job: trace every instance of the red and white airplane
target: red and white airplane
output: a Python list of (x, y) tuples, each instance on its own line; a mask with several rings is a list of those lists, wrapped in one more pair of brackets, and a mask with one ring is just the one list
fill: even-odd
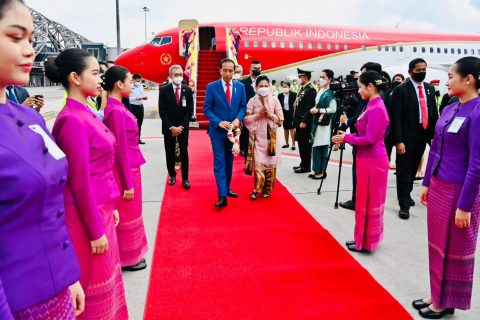
[[(433, 69), (446, 70), (455, 60), (468, 55), (480, 56), (480, 35), (408, 31), (397, 29), (366, 28), (262, 23), (215, 23), (199, 25), (200, 50), (210, 50), (212, 37), (216, 38), (216, 52), (226, 52), (226, 27), (235, 28), (241, 33), (238, 61), (248, 73), (250, 62), (254, 60), (260, 60), (262, 64), (262, 73), (269, 75), (272, 79), (283, 80), (296, 74), (296, 68), (317, 71), (327, 68), (334, 70), (336, 75), (348, 74), (352, 70), (358, 70), (363, 63), (373, 61), (381, 63), (387, 71), (392, 68), (407, 75), (408, 62), (413, 58), (423, 57)], [(179, 54), (179, 28), (174, 28), (159, 33), (148, 43), (122, 53), (117, 59), (117, 63), (126, 67), (133, 72), (140, 73), (145, 79), (155, 82), (163, 82), (168, 74), (168, 68), (173, 64), (185, 65), (185, 58)]]

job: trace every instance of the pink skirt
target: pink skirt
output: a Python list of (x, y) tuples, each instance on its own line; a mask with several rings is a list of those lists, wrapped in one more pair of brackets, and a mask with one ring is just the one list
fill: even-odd
[(354, 237), (356, 244), (356, 249), (360, 250), (363, 249), (370, 251), (376, 250), (383, 239), (384, 229), (383, 221), (385, 201), (386, 201), (387, 187), (389, 163), (387, 158), (372, 159), (368, 158), (357, 158), (357, 168), (356, 172), (357, 176), (357, 184), (355, 210), (355, 226)]
[(14, 319), (19, 320), (75, 320), (75, 317), (70, 290), (67, 288), (52, 298), (20, 311), (13, 314)]
[(66, 206), (66, 224), (77, 255), (81, 271), (80, 282), (85, 292), (85, 311), (76, 319), (116, 320), (128, 319), (128, 314), (126, 302), (116, 234), (114, 222), (113, 209), (113, 202), (98, 206), (102, 216), (106, 232), (109, 247), (108, 251), (102, 254), (92, 254), (91, 244), (78, 212), (74, 206)]
[[(136, 265), (145, 255), (148, 249), (147, 241), (142, 214), (142, 183), (140, 166), (131, 170), (134, 189), (134, 198), (131, 200), (125, 200), (121, 198), (117, 201), (117, 206), (120, 216), (120, 222), (116, 229), (121, 265), (122, 267)], [(115, 174), (117, 185), (121, 186), (119, 178), (117, 174)], [(124, 190), (120, 190), (120, 194), (123, 196)]]

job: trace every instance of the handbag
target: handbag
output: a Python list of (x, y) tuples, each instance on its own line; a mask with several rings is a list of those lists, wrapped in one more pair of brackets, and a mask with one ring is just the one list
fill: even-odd
[(320, 126), (329, 126), (331, 121), (331, 115), (326, 113), (322, 113), (324, 114), (320, 114), (317, 124)]

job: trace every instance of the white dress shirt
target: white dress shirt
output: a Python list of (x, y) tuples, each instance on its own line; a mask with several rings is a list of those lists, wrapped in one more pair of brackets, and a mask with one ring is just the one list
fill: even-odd
[[(231, 101), (233, 93), (234, 88), (233, 85), (233, 81), (230, 81), (230, 101)], [(223, 79), (222, 77), (221, 82), (222, 80), (223, 89), (226, 95), (226, 92), (227, 88), (226, 83)]]
[(287, 111), (289, 111), (290, 107), (289, 106), (289, 93), (284, 93), (284, 109)]

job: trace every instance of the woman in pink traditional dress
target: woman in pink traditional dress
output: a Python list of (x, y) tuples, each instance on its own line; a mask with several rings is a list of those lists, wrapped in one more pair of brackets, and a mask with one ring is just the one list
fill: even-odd
[(68, 180), (65, 192), (66, 222), (80, 265), (81, 275), (80, 280), (86, 296), (85, 311), (77, 319), (114, 320), (128, 319), (128, 315), (122, 277), (115, 227), (118, 222), (118, 212), (115, 208), (119, 194), (113, 173), (115, 138), (111, 132), (89, 108), (87, 98), (95, 95), (100, 91), (99, 63), (89, 52), (79, 49), (67, 49), (54, 59), (49, 59), (45, 64), (46, 75), (53, 83), (62, 83), (67, 92), (68, 97), (65, 105), (57, 117), (52, 132), (59, 146), (66, 155), (69, 166)]
[(449, 70), (447, 86), (449, 95), (458, 97), (459, 101), (447, 106), (443, 111), (435, 127), (435, 133), (429, 156), (420, 199), (427, 208), (428, 241), (431, 297), (413, 301), (412, 305), (423, 318), (439, 319), (448, 314), (453, 314), (455, 309), (470, 310), (474, 273), (475, 254), (480, 220), (480, 101), (478, 94), (480, 87), (480, 59), (476, 57), (464, 57), (457, 61)]
[(138, 271), (146, 268), (146, 262), (144, 256), (148, 249), (142, 214), (142, 187), (140, 166), (146, 162), (138, 145), (138, 125), (135, 117), (122, 103), (122, 98), (129, 97), (132, 90), (132, 76), (126, 68), (119, 66), (114, 66), (106, 71), (102, 86), (110, 94), (105, 109), (104, 122), (116, 138), (115, 155), (115, 177), (121, 196), (116, 205), (120, 215), (120, 222), (116, 230), (121, 264), (124, 271)]
[(246, 174), (254, 174), (254, 189), (250, 196), (254, 201), (260, 193), (265, 198), (269, 197), (273, 189), (276, 177), (276, 169), (280, 160), (280, 150), (277, 141), (277, 129), (281, 127), (283, 120), (283, 114), (281, 106), (276, 96), (271, 95), (269, 80), (267, 76), (259, 76), (256, 80), (257, 95), (250, 99), (247, 105), (246, 115), (244, 119), (244, 123), (250, 133), (246, 167)]
[(363, 99), (369, 101), (365, 110), (358, 118), (356, 125), (357, 129), (357, 134), (346, 134), (342, 132), (332, 138), (333, 142), (337, 144), (345, 142), (357, 146), (357, 187), (356, 196), (354, 241), (349, 241), (345, 244), (350, 251), (361, 252), (370, 252), (376, 250), (383, 238), (383, 223), (384, 207), (386, 199), (389, 163), (384, 142), (384, 138), (389, 122), (387, 111), (380, 95), (380, 91), (386, 87), (386, 80), (377, 71), (367, 71), (361, 74), (358, 82), (359, 92)]

